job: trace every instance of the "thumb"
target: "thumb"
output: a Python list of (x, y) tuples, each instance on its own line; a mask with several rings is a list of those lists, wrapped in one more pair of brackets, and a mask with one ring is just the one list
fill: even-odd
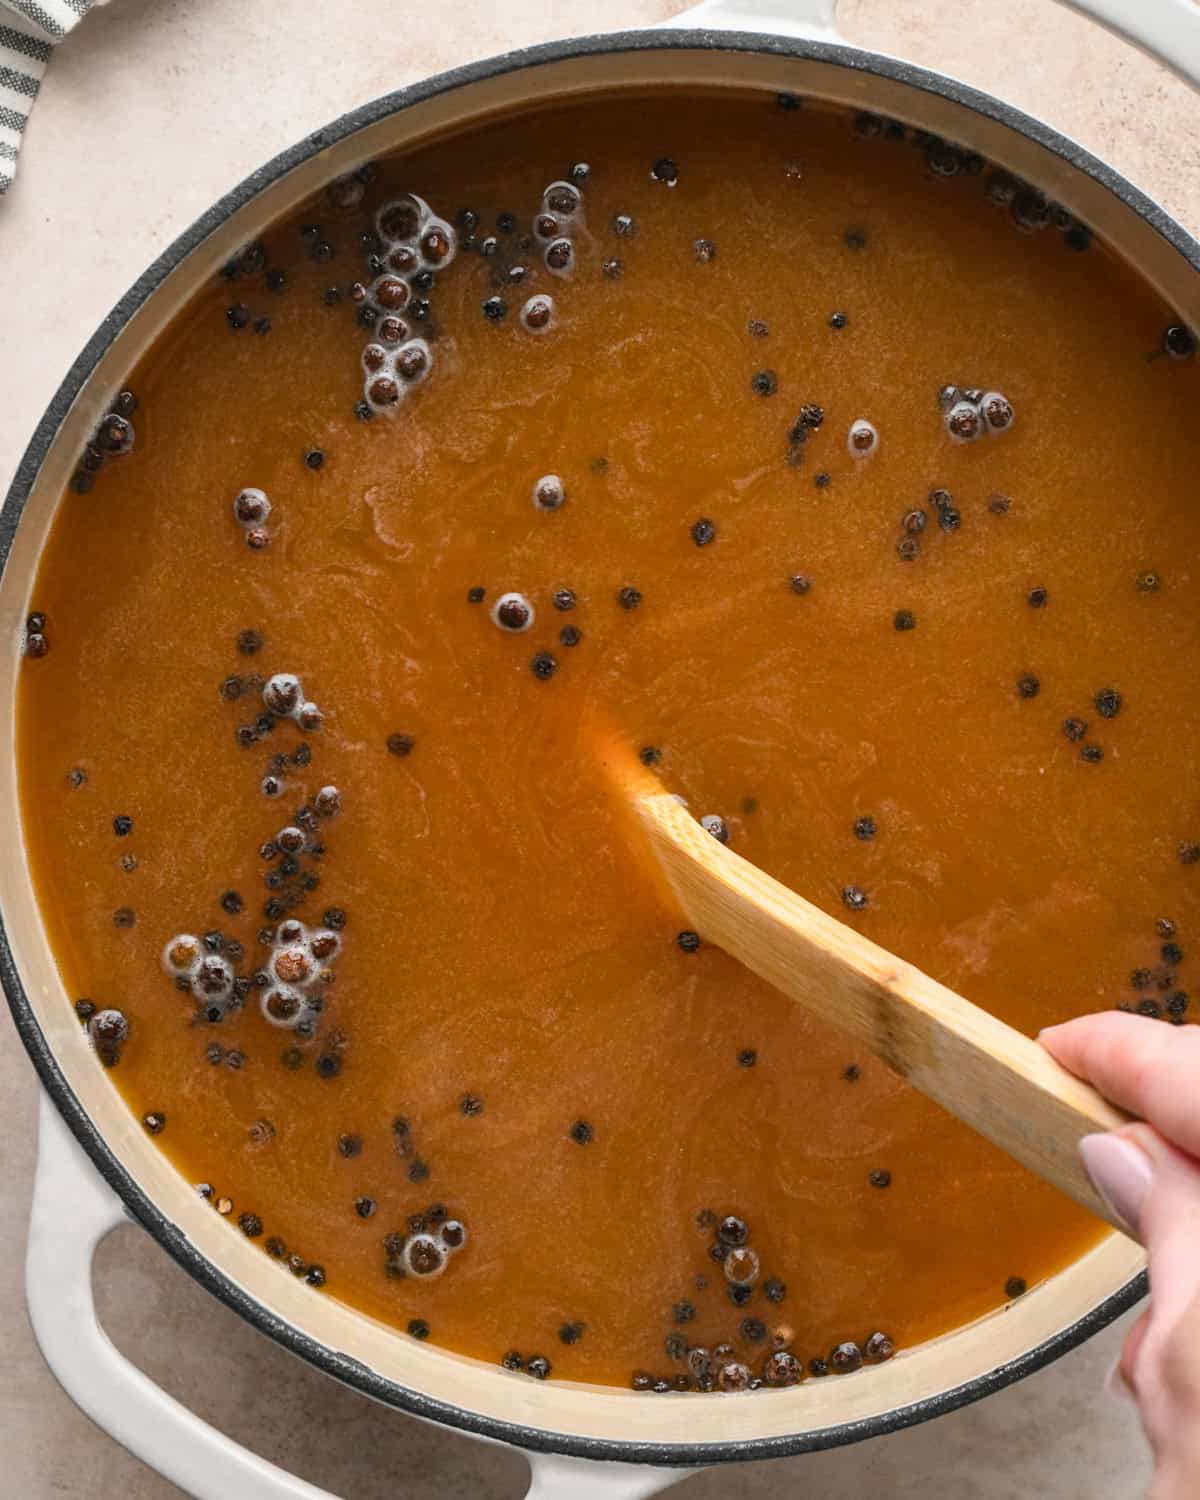
[(1156, 1308), (1173, 1319), (1200, 1289), (1200, 1162), (1179, 1150), (1149, 1126), (1138, 1122), (1109, 1133), (1086, 1136), (1080, 1143), (1080, 1155), (1098, 1191), (1146, 1247)]
[(1127, 1342), (1120, 1363), (1120, 1374), (1137, 1398), (1146, 1432), (1155, 1451), (1157, 1471), (1155, 1493), (1167, 1500), (1190, 1493), (1171, 1477), (1200, 1474), (1200, 1162), (1174, 1147), (1147, 1124), (1132, 1124), (1109, 1134), (1085, 1137), (1080, 1144), (1081, 1157), (1098, 1190), (1148, 1247), (1151, 1306)]

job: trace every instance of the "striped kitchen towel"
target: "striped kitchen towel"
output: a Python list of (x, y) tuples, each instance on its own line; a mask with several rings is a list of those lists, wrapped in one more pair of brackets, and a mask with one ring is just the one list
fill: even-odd
[(42, 75), (53, 48), (91, 8), (95, 0), (0, 0), (0, 195), (11, 185), (23, 131), (39, 88)]

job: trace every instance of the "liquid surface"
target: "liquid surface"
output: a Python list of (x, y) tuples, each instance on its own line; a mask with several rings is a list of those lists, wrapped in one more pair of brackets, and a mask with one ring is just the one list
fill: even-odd
[[(1076, 225), (1021, 231), (1041, 210), (967, 161), (809, 107), (676, 97), (533, 115), (390, 162), (272, 231), (231, 276), (204, 289), (130, 378), (136, 440), (65, 496), (40, 574), (18, 711), (24, 819), (42, 906), (69, 991), (127, 1019), (124, 1044), (99, 1042), (117, 1087), (186, 1176), (291, 1271), (404, 1330), (488, 1360), (544, 1358), (554, 1376), (624, 1384), (686, 1375), (688, 1345), (760, 1371), (773, 1333), (806, 1363), (880, 1331), (901, 1350), (998, 1307), (1093, 1244), (1100, 1226), (703, 941), (695, 947), (632, 848), (582, 726), (592, 710), (616, 720), (697, 815), (719, 815), (733, 847), (826, 909), (1024, 1030), (1117, 1003), (1184, 1021), (1200, 907), (1194, 774), (1200, 649), (1195, 598), (1198, 365), (1160, 350), (1172, 312)], [(396, 409), (362, 417), (365, 248), (377, 209), (411, 191), (445, 221), (480, 216), (409, 321), (431, 366)], [(256, 974), (289, 950), (281, 917), (337, 940), (283, 1028), (268, 1021)], [(164, 946), (190, 933), (245, 982), (219, 1021), (164, 969)], [(546, 187), (589, 162), (561, 278), (528, 233)], [(1016, 420), (978, 442), (953, 442), (937, 394), (946, 385), (1004, 394)], [(742, 1217), (760, 1270), (746, 1294), (727, 1278), (715, 1222)], [(322, 719), (257, 721), (274, 674), (293, 674)], [(436, 1278), (413, 1274), (414, 1231), (453, 1241), (434, 1205), (466, 1229)], [(502, 630), (491, 612), (507, 592), (533, 608), (530, 629)], [(521, 308), (539, 293), (554, 299), (547, 329), (523, 327)], [(267, 848), (303, 809), (297, 854)]]

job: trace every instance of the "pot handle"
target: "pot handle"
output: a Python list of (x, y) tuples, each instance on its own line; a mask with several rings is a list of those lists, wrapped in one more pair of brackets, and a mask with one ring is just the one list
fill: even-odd
[[(100, 1242), (127, 1219), (123, 1205), (95, 1170), (44, 1091), (40, 1100), (38, 1153), (26, 1262), (26, 1301), (35, 1338), (52, 1373), (75, 1404), (121, 1445), (196, 1500), (228, 1500), (234, 1496), (265, 1500), (336, 1500), (327, 1492), (259, 1457), (195, 1415), (160, 1388), (113, 1346), (97, 1319), (92, 1286), (92, 1260)], [(644, 1500), (695, 1471), (597, 1463), (532, 1453), (529, 1500)]]
[[(1192, 86), (1200, 90), (1200, 6), (1193, 0), (1058, 0), (1062, 4), (1089, 17), (1165, 65)], [(834, 24), (838, 0), (704, 0), (663, 24), (668, 27), (757, 32), (824, 41), (845, 41)]]
[(701, 0), (697, 4), (663, 22), (663, 28), (742, 31), (833, 42), (844, 41), (835, 24), (835, 16), (838, 0)]
[(38, 1152), (26, 1262), (26, 1301), (35, 1337), (49, 1368), (70, 1398), (102, 1429), (133, 1454), (197, 1500), (228, 1500), (232, 1496), (253, 1496), (255, 1500), (335, 1500), (332, 1495), (262, 1459), (205, 1422), (167, 1394), (116, 1349), (97, 1320), (92, 1287), (92, 1260), (98, 1244), (127, 1218), (122, 1204), (94, 1169), (49, 1098), (41, 1094)]
[(531, 1483), (524, 1500), (647, 1500), (700, 1471), (696, 1468), (668, 1469), (631, 1465), (615, 1462), (596, 1462), (549, 1454), (529, 1453)]

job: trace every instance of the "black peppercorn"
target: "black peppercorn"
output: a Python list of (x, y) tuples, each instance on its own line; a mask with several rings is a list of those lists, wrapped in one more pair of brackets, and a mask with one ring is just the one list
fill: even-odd
[(1096, 693), (1093, 702), (1097, 711), (1103, 718), (1110, 719), (1116, 717), (1122, 706), (1121, 694), (1112, 688), (1106, 688)]

